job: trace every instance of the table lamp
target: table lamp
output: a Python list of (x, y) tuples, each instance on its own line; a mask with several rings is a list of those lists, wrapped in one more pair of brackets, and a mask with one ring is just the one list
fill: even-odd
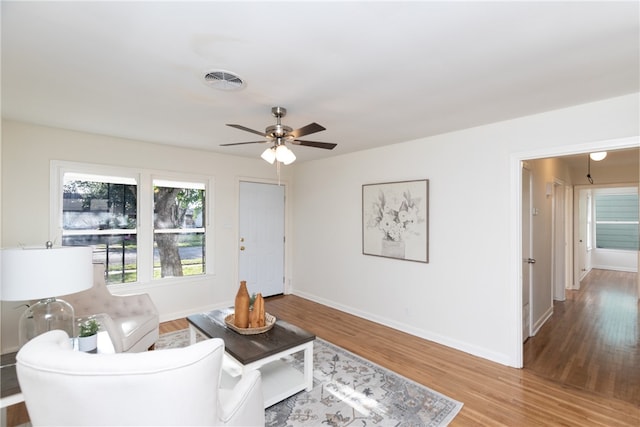
[(92, 247), (72, 246), (55, 247), (48, 241), (46, 247), (31, 247), (4, 249), (0, 251), (0, 299), (4, 301), (23, 301), (40, 300), (33, 304), (29, 304), (19, 320), (19, 345), (21, 346), (34, 337), (50, 330), (57, 329), (64, 330), (71, 337), (75, 336), (74, 310), (70, 304), (54, 297), (58, 295), (63, 295), (80, 292), (93, 286)]

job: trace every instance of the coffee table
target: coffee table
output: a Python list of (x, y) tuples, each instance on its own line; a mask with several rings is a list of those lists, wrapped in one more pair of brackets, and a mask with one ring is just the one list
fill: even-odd
[[(226, 387), (234, 385), (249, 371), (260, 370), (262, 378), (263, 393), (265, 401), (264, 407), (266, 408), (303, 390), (311, 391), (313, 384), (313, 343), (315, 335), (285, 321), (277, 320), (272, 329), (264, 333), (252, 335), (243, 335), (227, 327), (224, 321), (226, 316), (233, 313), (233, 307), (188, 316), (191, 344), (195, 343), (197, 330), (208, 338), (220, 338), (224, 340), (225, 350), (222, 385)], [(303, 351), (304, 362), (303, 373), (291, 366), (291, 361), (283, 358)]]

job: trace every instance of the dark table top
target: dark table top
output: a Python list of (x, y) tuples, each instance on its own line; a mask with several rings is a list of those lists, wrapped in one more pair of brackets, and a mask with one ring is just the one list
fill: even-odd
[(0, 384), (1, 384), (0, 391), (0, 397), (4, 398), (21, 392), (17, 377), (15, 364), (17, 352), (14, 352), (1, 355)]
[(226, 316), (233, 313), (233, 308), (228, 308), (205, 313), (192, 315), (187, 317), (188, 322), (209, 338), (220, 338), (224, 340), (226, 352), (241, 363), (245, 365), (314, 340), (316, 336), (296, 326), (282, 320), (277, 320), (273, 327), (269, 331), (253, 335), (242, 335), (227, 327), (224, 320)]

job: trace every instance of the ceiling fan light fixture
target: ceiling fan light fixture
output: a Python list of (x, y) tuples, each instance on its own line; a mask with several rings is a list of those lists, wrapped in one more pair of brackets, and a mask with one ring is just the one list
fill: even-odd
[(295, 154), (283, 144), (277, 146), (275, 153), (276, 160), (277, 160), (285, 165), (288, 165), (294, 162), (296, 158)]
[(273, 147), (269, 147), (271, 148), (268, 148), (262, 153), (261, 158), (268, 162), (268, 163), (273, 164), (276, 159), (276, 152)]
[(607, 152), (605, 151), (603, 152), (598, 152), (590, 153), (590, 156), (591, 160), (598, 161), (600, 161), (607, 157)]
[[(286, 109), (281, 107), (272, 107), (272, 114), (276, 119), (276, 124), (266, 127), (264, 132), (255, 130), (238, 124), (226, 124), (228, 126), (262, 136), (267, 139), (266, 143), (274, 144), (260, 155), (264, 160), (272, 164), (277, 160), (279, 169), (281, 163), (287, 166), (296, 160), (295, 154), (284, 144), (289, 143), (304, 146), (331, 150), (338, 144), (313, 141), (301, 140), (297, 138), (325, 130), (327, 129), (314, 122), (300, 128), (294, 130), (290, 127), (282, 124), (281, 119), (286, 113)], [(220, 144), (222, 146), (229, 146), (261, 143), (262, 141), (247, 142)]]

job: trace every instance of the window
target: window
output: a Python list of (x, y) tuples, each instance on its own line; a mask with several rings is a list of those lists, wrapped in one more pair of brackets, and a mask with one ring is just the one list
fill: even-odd
[(639, 225), (639, 207), (638, 190), (634, 187), (595, 190), (595, 227), (596, 247), (606, 249), (631, 250), (640, 250)]
[(203, 184), (197, 183), (160, 180), (154, 180), (154, 278), (196, 275), (205, 273), (205, 230), (203, 223), (205, 200), (205, 188)]
[(137, 283), (168, 278), (203, 275), (212, 272), (206, 261), (207, 248), (211, 243), (206, 231), (207, 221), (207, 190), (210, 186), (210, 178), (172, 175), (169, 179), (164, 179), (163, 173), (57, 162), (52, 163), (52, 210), (57, 213), (52, 216), (52, 226), (59, 231), (59, 240), (64, 245), (75, 245), (92, 246), (94, 261), (104, 263), (107, 268), (107, 280), (109, 284)]

